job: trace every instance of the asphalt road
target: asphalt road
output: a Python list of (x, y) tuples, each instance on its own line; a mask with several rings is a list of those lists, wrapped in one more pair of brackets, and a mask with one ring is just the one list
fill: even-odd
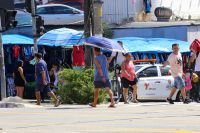
[(175, 103), (174, 105), (170, 105), (164, 102), (152, 102), (148, 103), (144, 103), (124, 105), (123, 103), (119, 103), (116, 108), (108, 108), (108, 105), (104, 104), (96, 107), (98, 108), (91, 108), (85, 105), (63, 105), (55, 109), (52, 105), (44, 104), (40, 107), (29, 105), (25, 108), (0, 109), (0, 133), (83, 133), (119, 133), (123, 132), (128, 133), (128, 132), (133, 133), (200, 133), (200, 104), (194, 103), (187, 105), (180, 103)]

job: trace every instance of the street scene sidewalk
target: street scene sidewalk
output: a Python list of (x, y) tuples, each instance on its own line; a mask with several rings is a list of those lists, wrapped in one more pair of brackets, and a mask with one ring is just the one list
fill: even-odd
[(200, 133), (200, 0), (0, 0), (0, 133)]
[(180, 103), (175, 103), (174, 105), (170, 105), (164, 102), (154, 102), (150, 103), (144, 103), (125, 105), (123, 103), (119, 103), (116, 108), (108, 108), (108, 104), (102, 104), (96, 108), (92, 108), (87, 105), (62, 105), (57, 108), (52, 107), (52, 105), (47, 104), (41, 105), (41, 107), (34, 108), (30, 107), (13, 109), (0, 109), (0, 119), (1, 117), (0, 126), (0, 133), (16, 133), (39, 132), (44, 133), (42, 132), (55, 133), (53, 132), (66, 133), (66, 132), (73, 133), (85, 132), (90, 133), (104, 132), (113, 133), (119, 132), (150, 133), (199, 133), (200, 131), (199, 125), (200, 121), (200, 105), (195, 103), (187, 105)]

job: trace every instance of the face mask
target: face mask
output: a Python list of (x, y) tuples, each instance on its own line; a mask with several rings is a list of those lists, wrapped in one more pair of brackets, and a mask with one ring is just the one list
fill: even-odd
[(35, 65), (36, 63), (36, 59), (35, 58), (29, 62), (31, 65)]

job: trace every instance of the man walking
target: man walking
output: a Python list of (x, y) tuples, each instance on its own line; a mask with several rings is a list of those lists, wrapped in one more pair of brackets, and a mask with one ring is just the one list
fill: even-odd
[(95, 56), (94, 63), (95, 67), (94, 82), (95, 90), (94, 95), (94, 99), (93, 103), (90, 104), (91, 107), (96, 107), (97, 102), (98, 100), (99, 92), (101, 88), (106, 88), (106, 92), (107, 92), (111, 100), (111, 103), (109, 107), (115, 107), (115, 103), (113, 99), (113, 94), (111, 90), (111, 83), (109, 79), (108, 72), (108, 63), (107, 59), (105, 55), (101, 54), (101, 52), (100, 48), (96, 48), (95, 46), (94, 51)]
[(164, 63), (163, 67), (168, 66), (166, 65), (170, 65), (171, 67), (171, 71), (172, 75), (174, 78), (174, 87), (173, 87), (169, 96), (167, 99), (167, 102), (171, 103), (169, 104), (174, 104), (173, 100), (172, 99), (173, 96), (177, 89), (179, 89), (180, 90), (183, 97), (183, 103), (188, 104), (190, 102), (186, 97), (185, 87), (185, 83), (183, 79), (183, 65), (181, 53), (179, 51), (179, 45), (177, 44), (173, 44), (172, 47), (173, 52), (169, 55), (168, 60)]
[(42, 59), (42, 54), (38, 53), (35, 54), (36, 63), (35, 68), (36, 84), (35, 94), (36, 94), (37, 105), (40, 105), (41, 101), (41, 99), (40, 92), (44, 90), (45, 89), (47, 89), (48, 95), (55, 100), (55, 107), (58, 107), (60, 105), (60, 101), (51, 90), (50, 87), (50, 80), (48, 71), (46, 62)]

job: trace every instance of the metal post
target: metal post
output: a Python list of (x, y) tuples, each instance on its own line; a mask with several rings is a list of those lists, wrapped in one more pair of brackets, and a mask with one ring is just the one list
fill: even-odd
[[(85, 0), (84, 3), (84, 24), (85, 22), (84, 27), (84, 33), (85, 37), (90, 37), (91, 35), (91, 13), (90, 15), (91, 11), (91, 0)], [(85, 46), (85, 63), (86, 67), (91, 67), (92, 65), (92, 59), (91, 48), (89, 46)]]
[(1, 82), (1, 99), (6, 98), (6, 82), (5, 69), (4, 56), (4, 52), (2, 39), (2, 35), (1, 30), (2, 32), (1, 16), (0, 17), (0, 68)]
[(37, 37), (36, 24), (36, 11), (35, 6), (36, 8), (35, 4), (35, 0), (31, 0), (31, 4), (32, 16), (32, 28), (34, 40), (34, 52), (37, 53), (38, 52), (37, 41)]

